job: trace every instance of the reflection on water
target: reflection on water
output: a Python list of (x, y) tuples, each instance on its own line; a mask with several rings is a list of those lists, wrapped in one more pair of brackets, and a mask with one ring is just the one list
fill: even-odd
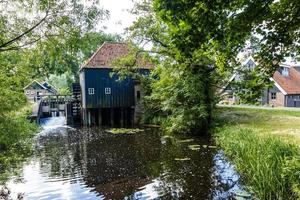
[[(239, 177), (235, 172), (233, 166), (224, 160), (223, 154), (214, 148), (210, 148), (211, 143), (209, 138), (193, 138), (186, 136), (167, 137), (154, 130), (147, 130), (143, 133), (131, 134), (111, 134), (97, 128), (85, 128), (73, 129), (65, 126), (58, 128), (56, 122), (46, 121), (44, 131), (37, 139), (35, 154), (24, 164), (20, 177), (11, 177), (7, 184), (14, 194), (24, 191), (26, 199), (157, 199), (227, 199), (234, 196), (235, 191), (242, 192), (242, 186), (238, 184)], [(188, 147), (192, 145), (199, 147), (194, 149)], [(54, 121), (63, 119), (50, 119)]]

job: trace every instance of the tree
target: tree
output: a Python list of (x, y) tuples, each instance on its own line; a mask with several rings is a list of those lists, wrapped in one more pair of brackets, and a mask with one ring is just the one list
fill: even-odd
[(239, 0), (229, 1), (213, 1), (200, 0), (196, 1), (182, 0), (167, 1), (163, 0), (145, 0), (135, 6), (133, 12), (139, 15), (138, 19), (129, 30), (134, 41), (142, 42), (151, 42), (153, 46), (152, 51), (158, 53), (161, 67), (156, 70), (160, 78), (153, 85), (153, 98), (161, 96), (158, 100), (161, 110), (166, 112), (167, 120), (167, 127), (176, 127), (170, 129), (189, 132), (205, 129), (210, 122), (214, 103), (215, 90), (221, 85), (226, 75), (230, 74), (239, 63), (237, 56), (245, 47), (248, 41), (255, 35), (258, 39), (258, 46), (255, 58), (260, 60), (259, 75), (264, 80), (274, 72), (284, 57), (289, 55), (293, 56), (295, 52), (299, 52), (299, 26), (300, 22), (299, 13), (299, 7), (296, 0), (274, 1), (270, 0), (254, 1), (243, 1)]
[(107, 34), (100, 31), (96, 32), (90, 31), (74, 37), (64, 37), (62, 38), (58, 37), (49, 39), (49, 40), (37, 42), (37, 47), (31, 51), (33, 51), (32, 56), (29, 60), (29, 63), (34, 71), (33, 75), (38, 76), (45, 76), (47, 77), (51, 74), (55, 74), (60, 75), (66, 73), (66, 72), (75, 79), (78, 80), (78, 71), (80, 67), (86, 60), (90, 58), (97, 49), (106, 41), (117, 42), (122, 40), (120, 36), (115, 34)]
[(26, 99), (22, 88), (34, 78), (44, 77), (52, 73), (77, 72), (80, 59), (75, 59), (80, 52), (82, 43), (78, 42), (92, 32), (95, 32), (99, 23), (107, 17), (109, 13), (101, 8), (97, 0), (88, 0), (83, 2), (72, 0), (63, 0), (59, 1), (53, 0), (0, 0), (0, 103), (0, 151), (13, 148), (20, 149), (16, 144), (24, 143), (27, 134), (32, 132), (32, 127), (27, 124), (24, 117), (19, 110), (26, 104)]
[[(5, 102), (6, 108), (0, 109), (0, 116), (11, 110), (16, 110), (25, 103), (25, 98), (22, 89), (31, 78), (45, 76), (51, 73), (62, 73), (69, 71), (75, 73), (78, 69), (80, 59), (76, 58), (79, 53), (82, 38), (86, 37), (93, 31), (100, 21), (108, 17), (108, 12), (99, 7), (98, 1), (89, 1), (89, 4), (84, 4), (77, 1), (69, 0), (58, 1), (52, 0), (46, 0), (42, 1), (36, 0), (28, 0), (24, 1), (14, 0), (10, 1), (4, 0), (0, 2), (0, 54), (1, 58), (0, 62), (1, 74), (5, 80), (1, 82), (2, 98), (1, 102)], [(12, 91), (7, 91), (12, 88)]]
[(4, 0), (0, 2), (0, 25), (1, 29), (0, 36), (0, 52), (21, 49), (19, 48), (29, 47), (41, 40), (48, 40), (54, 37), (57, 38), (76, 37), (85, 32), (92, 30), (99, 22), (108, 16), (108, 12), (100, 8), (98, 0), (90, 0), (85, 3), (72, 0), (54, 1), (56, 0), (45, 0), (41, 1), (37, 0), (27, 0), (23, 1), (17, 0), (8, 1)]

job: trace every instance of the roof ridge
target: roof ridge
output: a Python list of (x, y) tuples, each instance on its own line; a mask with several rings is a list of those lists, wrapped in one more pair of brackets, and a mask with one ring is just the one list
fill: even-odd
[(31, 84), (35, 82), (42, 87), (42, 88), (47, 89), (45, 86), (36, 80), (35, 79), (32, 81), (23, 88), (24, 89), (25, 89), (31, 85)]
[(79, 68), (81, 69), (89, 64), (92, 59), (93, 61), (93, 59), (100, 51), (106, 44), (120, 44), (127, 45), (127, 43), (125, 42), (118, 42), (104, 41), (102, 44), (94, 53), (85, 63), (86, 64), (84, 64)]
[(106, 43), (106, 41), (104, 42), (103, 43), (94, 53), (86, 62), (86, 63), (81, 66), (80, 68), (82, 68), (88, 64), (97, 54)]

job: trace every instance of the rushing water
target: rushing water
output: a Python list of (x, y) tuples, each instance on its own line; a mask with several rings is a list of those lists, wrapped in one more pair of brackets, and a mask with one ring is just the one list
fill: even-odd
[(222, 152), (215, 148), (209, 138), (201, 138), (186, 136), (166, 136), (157, 130), (149, 129), (133, 134), (113, 134), (97, 128), (71, 128), (65, 125), (65, 120), (62, 116), (42, 121), (44, 129), (37, 137), (34, 155), (24, 163), (19, 176), (11, 176), (7, 185), (15, 196), (19, 193), (24, 193), (25, 199), (53, 200), (58, 199), (236, 199), (250, 199), (239, 182), (239, 177), (231, 164), (226, 161)]

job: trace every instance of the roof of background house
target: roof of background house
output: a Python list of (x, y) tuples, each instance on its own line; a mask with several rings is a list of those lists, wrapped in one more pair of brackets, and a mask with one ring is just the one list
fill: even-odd
[(54, 86), (53, 86), (50, 84), (46, 82), (43, 82), (42, 85), (48, 89), (46, 90), (53, 92), (53, 93), (57, 93), (57, 91)]
[[(81, 68), (81, 69), (86, 68), (112, 68), (115, 66), (112, 66), (114, 60), (125, 56), (128, 55), (130, 50), (128, 44), (124, 43), (114, 43), (104, 42), (103, 44)], [(153, 64), (144, 60), (140, 59), (137, 60), (139, 68), (144, 69), (149, 69), (153, 68)]]
[(286, 94), (300, 94), (300, 72), (294, 67), (290, 67), (289, 70), (289, 75), (287, 76), (283, 76), (280, 72), (276, 71), (273, 76), (273, 80), (284, 90)]
[(32, 82), (27, 85), (23, 88), (24, 90), (30, 86), (35, 83), (40, 86), (40, 87), (53, 93), (56, 93), (57, 91), (53, 86), (46, 82), (41, 83), (35, 80), (32, 81)]

